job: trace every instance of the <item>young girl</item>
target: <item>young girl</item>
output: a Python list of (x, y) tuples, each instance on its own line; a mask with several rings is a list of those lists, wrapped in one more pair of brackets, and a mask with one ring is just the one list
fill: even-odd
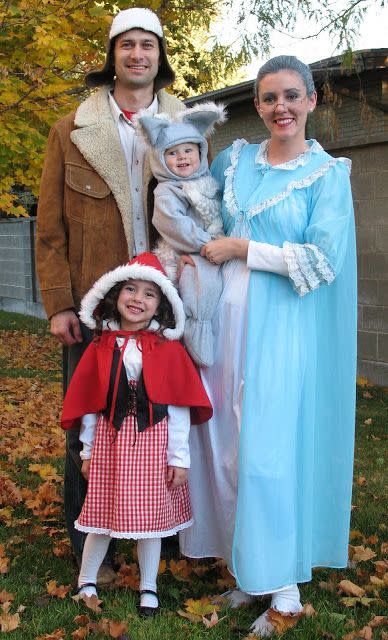
[(175, 288), (164, 272), (156, 256), (145, 253), (101, 277), (82, 300), (80, 317), (87, 326), (95, 330), (96, 338), (88, 347), (75, 372), (64, 401), (62, 424), (64, 429), (75, 427), (81, 418), (80, 440), (84, 444), (81, 453), (83, 474), (88, 480), (88, 489), (84, 506), (74, 527), (87, 534), (78, 582), (79, 592), (89, 596), (96, 594), (96, 579), (98, 570), (107, 550), (111, 537), (137, 539), (140, 570), (140, 613), (147, 616), (154, 615), (159, 607), (156, 585), (162, 537), (170, 536), (192, 524), (186, 471), (190, 464), (188, 441), (190, 423), (202, 423), (211, 416), (212, 409), (194, 366), (179, 341), (184, 327), (183, 306)]

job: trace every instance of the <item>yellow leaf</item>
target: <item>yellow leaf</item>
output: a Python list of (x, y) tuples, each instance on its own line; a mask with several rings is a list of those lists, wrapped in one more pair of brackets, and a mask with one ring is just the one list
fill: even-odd
[(185, 605), (186, 611), (195, 615), (200, 616), (205, 616), (219, 610), (220, 608), (219, 606), (212, 603), (210, 597), (203, 597), (197, 600), (189, 599), (185, 601)]
[(29, 469), (31, 472), (38, 473), (43, 480), (50, 481), (62, 482), (63, 478), (59, 476), (56, 470), (52, 465), (48, 464), (30, 464)]

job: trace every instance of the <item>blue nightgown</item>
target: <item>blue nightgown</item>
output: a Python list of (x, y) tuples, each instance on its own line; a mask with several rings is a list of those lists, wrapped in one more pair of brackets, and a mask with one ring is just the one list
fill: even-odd
[(222, 213), (226, 234), (283, 247), (290, 278), (268, 272), (249, 270), (246, 264), (236, 259), (224, 265), (224, 288), (214, 321), (216, 344), (215, 364), (200, 373), (215, 411), (211, 422), (190, 432), (191, 460), (190, 487), (195, 525), (181, 534), (181, 551), (190, 557), (223, 556), (242, 590), (254, 594), (269, 593), (295, 583), (310, 580), (312, 566), (346, 567), (351, 499), (354, 429), (356, 359), (356, 263), (354, 221), (349, 175), (350, 161), (329, 156), (316, 141), (308, 141), (309, 150), (290, 162), (273, 167), (267, 163), (267, 141), (257, 146), (238, 140), (216, 158), (211, 171), (223, 188)]

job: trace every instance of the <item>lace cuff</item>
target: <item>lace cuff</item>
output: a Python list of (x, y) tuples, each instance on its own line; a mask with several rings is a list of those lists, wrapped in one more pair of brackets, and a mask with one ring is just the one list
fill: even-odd
[(335, 273), (324, 254), (316, 245), (308, 244), (297, 244), (286, 242), (283, 244), (284, 254), (284, 258), (287, 264), (290, 278), (292, 279), (295, 291), (301, 296), (317, 288), (323, 283), (331, 284), (335, 278)]

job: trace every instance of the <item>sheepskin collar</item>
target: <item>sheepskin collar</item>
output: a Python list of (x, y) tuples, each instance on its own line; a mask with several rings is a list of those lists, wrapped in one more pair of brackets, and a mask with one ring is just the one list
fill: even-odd
[[(77, 109), (74, 122), (77, 128), (70, 133), (72, 141), (87, 161), (104, 180), (111, 190), (121, 214), (128, 247), (128, 254), (132, 255), (133, 245), (132, 202), (124, 153), (121, 144), (118, 130), (111, 114), (108, 97), (112, 87), (108, 86), (101, 88), (85, 100)], [(172, 114), (185, 108), (179, 100), (162, 90), (158, 94), (159, 110)], [(143, 183), (146, 194), (152, 174), (147, 156), (144, 163)]]

